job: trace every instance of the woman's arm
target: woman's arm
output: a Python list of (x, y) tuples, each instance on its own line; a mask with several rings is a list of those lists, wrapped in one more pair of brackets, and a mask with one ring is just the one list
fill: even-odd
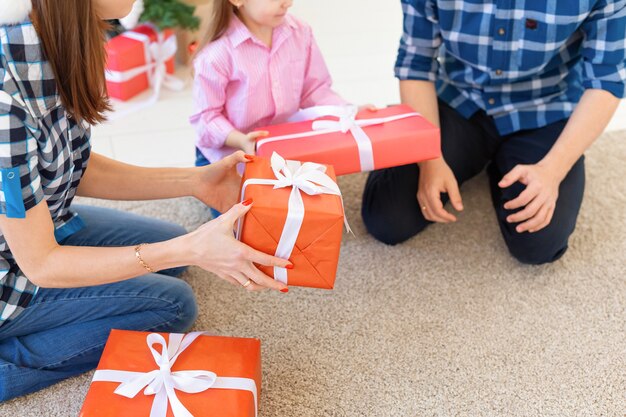
[(144, 200), (161, 199), (191, 196), (198, 180), (197, 175), (197, 169), (191, 168), (148, 168), (131, 165), (117, 161), (96, 153), (92, 153), (87, 168), (76, 193), (80, 196), (114, 200)]
[[(108, 248), (63, 246), (58, 244), (54, 237), (54, 226), (45, 200), (26, 212), (25, 219), (9, 218), (0, 214), (0, 227), (22, 272), (37, 286), (49, 288), (64, 288), (90, 286), (116, 282), (142, 275), (148, 272), (138, 261), (134, 247), (114, 247)], [(167, 241), (142, 246), (140, 253), (143, 261), (155, 271), (181, 266), (195, 265), (214, 273), (233, 284), (242, 285), (250, 278), (253, 283), (245, 288), (254, 290), (266, 288), (284, 290), (286, 286), (260, 272), (253, 263), (288, 267), (289, 262), (257, 251), (234, 239), (232, 231), (236, 221), (250, 209), (250, 205), (238, 204), (225, 214), (190, 233)]]
[(144, 200), (161, 199), (192, 196), (206, 204), (223, 212), (228, 210), (239, 200), (240, 177), (236, 169), (237, 164), (246, 162), (250, 157), (239, 151), (218, 162), (205, 167), (191, 168), (147, 168), (135, 166), (116, 161), (98, 154), (92, 153), (88, 167), (79, 185), (77, 192), (78, 196), (117, 200)]

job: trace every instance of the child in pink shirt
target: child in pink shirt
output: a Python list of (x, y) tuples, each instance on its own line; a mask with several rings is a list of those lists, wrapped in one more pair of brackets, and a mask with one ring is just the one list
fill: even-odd
[(292, 4), (292, 0), (215, 0), (214, 5), (214, 22), (194, 61), (194, 98), (195, 112), (190, 120), (197, 132), (196, 166), (216, 162), (240, 148), (249, 154), (255, 154), (255, 139), (268, 133), (253, 131), (258, 127), (282, 122), (302, 108), (318, 105), (341, 105), (347, 103), (331, 89), (331, 78), (310, 27), (287, 13)]

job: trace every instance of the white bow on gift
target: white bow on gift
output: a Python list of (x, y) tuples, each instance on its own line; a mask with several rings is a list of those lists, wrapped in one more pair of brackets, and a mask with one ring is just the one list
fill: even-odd
[(312, 123), (312, 131), (295, 134), (284, 135), (262, 139), (257, 142), (257, 151), (265, 144), (278, 141), (290, 140), (339, 132), (346, 133), (349, 131), (355, 139), (358, 149), (359, 154), (361, 171), (370, 171), (375, 169), (374, 156), (371, 140), (362, 128), (366, 127), (383, 124), (411, 117), (421, 116), (419, 113), (413, 112), (388, 117), (367, 119), (356, 119), (358, 111), (357, 106), (351, 105), (345, 106), (317, 106), (301, 110), (289, 118), (288, 122), (298, 122), (315, 119), (326, 116), (333, 116), (338, 118), (338, 120), (317, 120)]
[(138, 103), (134, 103), (123, 110), (114, 113), (109, 116), (110, 119), (119, 119), (131, 113), (150, 106), (158, 101), (162, 88), (165, 87), (174, 91), (181, 91), (185, 85), (184, 81), (172, 75), (167, 73), (167, 67), (166, 63), (176, 54), (177, 48), (176, 36), (174, 34), (165, 40), (164, 34), (156, 29), (158, 38), (158, 42), (151, 42), (148, 36), (141, 33), (130, 31), (120, 35), (140, 41), (145, 45), (145, 55), (148, 62), (146, 65), (134, 68), (124, 71), (117, 71), (107, 70), (106, 75), (106, 80), (119, 83), (125, 82), (143, 73), (147, 73), (153, 93), (149, 98)]
[[(166, 417), (169, 402), (175, 417), (193, 417), (177, 397), (175, 390), (191, 393), (197, 393), (211, 389), (232, 389), (250, 391), (253, 395), (255, 406), (255, 417), (258, 409), (257, 390), (255, 380), (249, 378), (219, 377), (213, 372), (204, 370), (178, 371), (171, 372), (172, 367), (179, 356), (199, 336), (206, 332), (194, 332), (186, 335), (174, 333), (169, 335), (169, 345), (163, 336), (156, 333), (148, 334), (147, 343), (159, 368), (146, 373), (129, 371), (109, 370), (97, 370), (94, 375), (93, 382), (121, 382), (114, 392), (125, 397), (133, 398), (143, 389), (144, 395), (155, 395), (151, 410), (150, 417)], [(154, 348), (154, 344), (161, 345), (161, 354)]]
[[(275, 256), (284, 259), (289, 259), (294, 247), (304, 219), (305, 209), (301, 191), (309, 195), (330, 194), (342, 197), (338, 186), (333, 179), (326, 174), (326, 166), (310, 162), (287, 161), (274, 151), (271, 157), (271, 166), (276, 179), (247, 179), (242, 186), (241, 199), (243, 200), (246, 188), (250, 185), (272, 185), (274, 189), (291, 187), (291, 193), (289, 198), (287, 218), (276, 249)], [(281, 267), (274, 267), (274, 278), (286, 284), (288, 283), (287, 270)], [(241, 219), (238, 224), (237, 239), (241, 234)], [(344, 214), (344, 222), (349, 233), (351, 231)], [(343, 211), (343, 199), (342, 204)]]

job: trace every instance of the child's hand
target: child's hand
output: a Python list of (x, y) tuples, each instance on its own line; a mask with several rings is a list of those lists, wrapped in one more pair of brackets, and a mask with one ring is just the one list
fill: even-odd
[(254, 131), (244, 135), (244, 139), (242, 143), (241, 149), (247, 154), (252, 155), (256, 155), (256, 142), (257, 138), (267, 136), (270, 134), (266, 131)]
[(368, 110), (373, 112), (378, 110), (378, 109), (375, 105), (371, 104), (366, 104), (358, 107), (358, 111)]
[(226, 145), (237, 148), (243, 150), (246, 154), (251, 155), (256, 155), (256, 140), (260, 137), (266, 136), (270, 133), (266, 131), (254, 131), (247, 134), (237, 131), (232, 131), (229, 135), (226, 141)]

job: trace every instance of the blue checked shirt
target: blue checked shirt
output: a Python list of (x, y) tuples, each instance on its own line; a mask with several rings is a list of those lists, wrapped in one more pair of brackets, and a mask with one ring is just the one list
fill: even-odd
[(436, 82), (439, 97), (467, 118), (481, 109), (493, 118), (500, 133), (504, 135), (524, 129), (538, 128), (569, 117), (585, 89), (603, 89), (622, 99), (625, 94), (626, 70), (626, 0), (546, 0), (542, 1), (516, 0), (489, 1), (477, 0), (402, 0), (404, 16), (404, 30), (399, 49), (395, 70), (396, 76), (402, 80), (427, 80)]
[[(90, 150), (89, 138), (90, 132), (89, 127), (69, 118), (60, 101), (51, 67), (43, 58), (38, 36), (31, 23), (26, 22), (18, 25), (0, 26), (0, 214), (12, 218), (25, 218), (26, 211), (45, 200), (55, 226), (55, 238), (60, 241), (84, 226), (79, 217), (70, 210), (70, 205), (87, 164)], [(20, 270), (3, 235), (0, 232), (0, 326), (18, 315), (30, 302), (37, 292), (37, 288)]]

